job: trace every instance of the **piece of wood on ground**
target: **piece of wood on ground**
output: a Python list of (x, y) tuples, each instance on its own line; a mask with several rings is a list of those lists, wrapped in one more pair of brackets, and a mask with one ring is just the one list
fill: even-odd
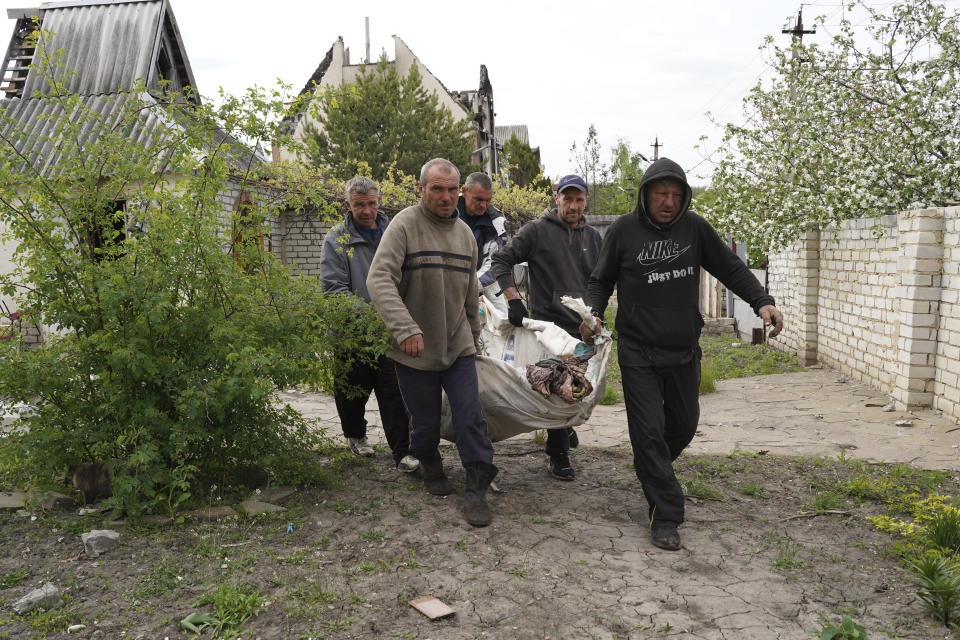
[(409, 601), (409, 604), (431, 619), (436, 619), (445, 617), (456, 613), (453, 609), (435, 597), (431, 596), (425, 596)]

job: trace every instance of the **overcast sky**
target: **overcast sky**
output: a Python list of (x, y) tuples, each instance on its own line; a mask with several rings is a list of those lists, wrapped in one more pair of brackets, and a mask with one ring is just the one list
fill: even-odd
[[(370, 17), (371, 57), (376, 58), (383, 50), (393, 59), (392, 34), (399, 35), (432, 73), (450, 90), (477, 89), (480, 65), (485, 63), (492, 83), (497, 125), (527, 124), (532, 146), (539, 146), (547, 174), (554, 177), (574, 171), (569, 151), (572, 141), (583, 141), (590, 123), (596, 126), (605, 152), (621, 136), (635, 149), (652, 158), (655, 137), (663, 145), (659, 155), (673, 158), (690, 172), (693, 184), (707, 184), (711, 165), (703, 156), (717, 147), (719, 132), (704, 114), (709, 111), (722, 121), (739, 120), (741, 99), (760, 77), (771, 74), (758, 50), (767, 34), (786, 44), (789, 38), (780, 31), (794, 19), (801, 5), (795, 0), (675, 0), (671, 2), (552, 1), (422, 2), (267, 0), (170, 0), (200, 92), (214, 96), (219, 86), (234, 94), (253, 84), (272, 85), (278, 77), (300, 90), (337, 37), (342, 35), (354, 61), (361, 61), (365, 49), (364, 17)], [(804, 3), (805, 27), (819, 14), (832, 16), (813, 38), (826, 41), (831, 23), (838, 23), (842, 0)], [(4, 8), (38, 5), (27, 0), (0, 0)], [(7, 19), (2, 41), (6, 43), (15, 22)], [(694, 148), (702, 135), (710, 136), (702, 152)]]

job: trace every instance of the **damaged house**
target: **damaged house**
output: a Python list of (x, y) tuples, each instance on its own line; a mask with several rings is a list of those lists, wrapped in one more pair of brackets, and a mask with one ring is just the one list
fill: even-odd
[[(469, 120), (474, 123), (475, 144), (472, 162), (480, 166), (490, 175), (498, 172), (494, 135), (494, 112), (492, 88), (485, 65), (481, 65), (479, 86), (477, 90), (450, 91), (417, 57), (400, 37), (393, 35), (395, 57), (389, 64), (394, 65), (400, 77), (405, 77), (415, 65), (419, 71), (424, 89), (438, 96), (439, 103), (448, 109), (458, 121)], [(365, 62), (351, 63), (350, 49), (344, 46), (343, 38), (337, 38), (299, 95), (316, 92), (318, 88), (327, 85), (337, 86), (353, 83), (366, 64), (370, 63), (368, 51)], [(291, 123), (294, 138), (303, 141), (306, 136), (306, 125), (320, 126), (306, 112), (300, 112)], [(287, 150), (275, 146), (274, 155), (275, 160), (298, 160)]]
[[(8, 9), (7, 16), (16, 21), (3, 64), (0, 92), (0, 133), (7, 144), (16, 145), (16, 152), (29, 161), (40, 176), (56, 175), (64, 153), (54, 134), (54, 123), (64, 115), (64, 101), (48, 98), (55, 83), (77, 104), (76, 110), (97, 114), (99, 122), (119, 122), (130, 102), (136, 100), (156, 104), (165, 94), (182, 92), (182, 100), (200, 104), (190, 63), (169, 0), (80, 0), (47, 3), (34, 8)], [(13, 299), (1, 298), (0, 313), (5, 318), (0, 334), (8, 337), (19, 330), (31, 341), (42, 339), (42, 327), (24, 326)], [(148, 112), (128, 134), (148, 148), (157, 142), (158, 132), (171, 125), (160, 109)], [(254, 200), (243, 188), (241, 177), (219, 196), (226, 214)], [(267, 158), (243, 148), (234, 158), (238, 177)], [(12, 273), (14, 247), (8, 242), (0, 246), (0, 273)], [(80, 148), (93, 142), (98, 133), (93, 125), (81, 132)], [(50, 67), (41, 51), (63, 52), (57, 67)], [(122, 238), (132, 223), (132, 214), (114, 223)], [(39, 30), (50, 39), (40, 51), (30, 37)], [(127, 211), (128, 205), (121, 194), (113, 206), (117, 211)], [(272, 249), (272, 237), (265, 238), (263, 249)], [(140, 87), (144, 90), (138, 95), (132, 93)]]

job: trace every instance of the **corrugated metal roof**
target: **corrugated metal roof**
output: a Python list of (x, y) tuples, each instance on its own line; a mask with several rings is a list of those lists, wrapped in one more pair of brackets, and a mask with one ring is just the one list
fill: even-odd
[(494, 134), (498, 145), (503, 145), (514, 135), (522, 142), (529, 145), (528, 125), (505, 125), (501, 126), (497, 125)]
[[(147, 89), (160, 97), (156, 65), (159, 50), (164, 47), (173, 73), (192, 87), (193, 77), (168, 0), (81, 0), (48, 4), (40, 6), (43, 32), (52, 34), (46, 45), (47, 51), (64, 50), (63, 71), (57, 70), (57, 80), (65, 85), (65, 91), (54, 92), (50, 81), (39, 69), (31, 69), (22, 96), (0, 101), (0, 131), (4, 145), (13, 145), (42, 176), (59, 175), (73, 159), (64, 156), (72, 150), (81, 155), (105, 130), (122, 124), (131, 128), (123, 132), (124, 136), (148, 153), (171, 128), (176, 129), (189, 114), (159, 105), (157, 98), (149, 93), (135, 94), (131, 91), (139, 80), (143, 80)], [(221, 130), (212, 144), (228, 153), (234, 169), (241, 172), (266, 159)], [(66, 144), (57, 137), (57, 124), (66, 116), (81, 124), (76, 140)], [(140, 110), (136, 118), (129, 111), (146, 105), (157, 106)], [(43, 97), (33, 98), (38, 90)], [(62, 93), (67, 97), (60, 99), (55, 96)]]
[[(61, 165), (65, 148), (81, 148), (95, 142), (104, 125), (114, 126), (123, 119), (125, 107), (135, 99), (127, 95), (83, 96), (71, 115), (76, 122), (78, 111), (94, 117), (84, 117), (75, 143), (65, 147), (57, 137), (57, 123), (61, 121), (66, 109), (63, 102), (49, 99), (17, 98), (1, 101), (0, 106), (4, 118), (0, 125), (0, 132), (6, 145), (13, 144), (20, 156), (26, 158), (41, 175), (47, 176), (61, 173), (66, 168)], [(152, 110), (146, 110), (141, 116), (136, 127), (129, 132), (129, 137), (147, 150), (152, 146), (156, 131), (162, 123)]]
[[(165, 6), (164, 0), (143, 0), (134, 2), (64, 3), (42, 6), (42, 31), (53, 34), (45, 46), (48, 51), (65, 50), (63, 64), (66, 74), (56, 73), (69, 92), (85, 95), (102, 95), (132, 88), (138, 78), (151, 85), (155, 81), (154, 68)], [(31, 71), (24, 88), (23, 96), (31, 96), (36, 91), (46, 92), (50, 90), (50, 81)]]
[[(153, 97), (145, 93), (138, 97), (130, 94), (118, 94), (107, 96), (81, 96), (70, 117), (72, 121), (82, 123), (75, 140), (65, 146), (55, 130), (67, 111), (62, 101), (50, 99), (16, 98), (0, 101), (0, 135), (4, 145), (14, 145), (20, 157), (26, 158), (38, 173), (45, 176), (59, 175), (79, 159), (63, 157), (75, 149), (80, 155), (94, 143), (105, 129), (135, 123), (123, 136), (147, 153), (151, 153), (155, 144), (173, 129), (178, 132), (180, 127), (170, 111), (160, 106), (150, 109), (139, 108), (146, 104), (157, 104)], [(245, 173), (251, 167), (266, 160), (262, 155), (242, 144), (222, 130), (218, 130), (212, 145), (227, 153), (233, 170)], [(132, 109), (138, 109), (138, 117), (133, 120)], [(157, 157), (158, 170), (164, 157)]]

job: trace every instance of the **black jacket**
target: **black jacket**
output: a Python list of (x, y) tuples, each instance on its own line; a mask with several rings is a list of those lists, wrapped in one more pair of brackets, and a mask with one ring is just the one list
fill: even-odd
[(492, 205), (488, 206), (484, 214), (478, 216), (470, 215), (466, 210), (465, 200), (463, 194), (458, 197), (457, 214), (470, 228), (477, 242), (478, 250), (477, 273), (482, 288), (491, 285), (495, 279), (492, 269), (492, 255), (502, 248), (506, 237), (505, 217), (501, 211)]
[[(614, 222), (605, 235), (598, 262), (590, 277), (586, 302), (596, 314), (602, 315), (615, 285), (618, 292), (618, 307), (616, 323), (620, 344), (620, 357), (629, 364), (642, 365), (663, 364), (696, 350), (703, 322), (699, 309), (700, 267), (704, 268), (753, 307), (754, 311), (774, 302), (746, 266), (721, 239), (709, 223), (689, 209), (692, 193), (682, 168), (671, 160), (664, 158), (654, 162), (644, 174), (639, 187), (637, 208)], [(685, 198), (679, 214), (671, 222), (661, 226), (653, 222), (646, 210), (646, 191), (649, 183), (668, 178), (674, 179), (684, 186)]]
[(601, 235), (582, 218), (578, 226), (572, 228), (557, 217), (558, 213), (554, 210), (523, 226), (504, 248), (493, 256), (493, 272), (502, 290), (514, 285), (513, 266), (526, 261), (528, 265), (530, 314), (533, 318), (552, 322), (579, 338), (580, 317), (561, 304), (560, 300), (563, 295), (584, 298), (590, 274), (598, 258), (601, 242)]

